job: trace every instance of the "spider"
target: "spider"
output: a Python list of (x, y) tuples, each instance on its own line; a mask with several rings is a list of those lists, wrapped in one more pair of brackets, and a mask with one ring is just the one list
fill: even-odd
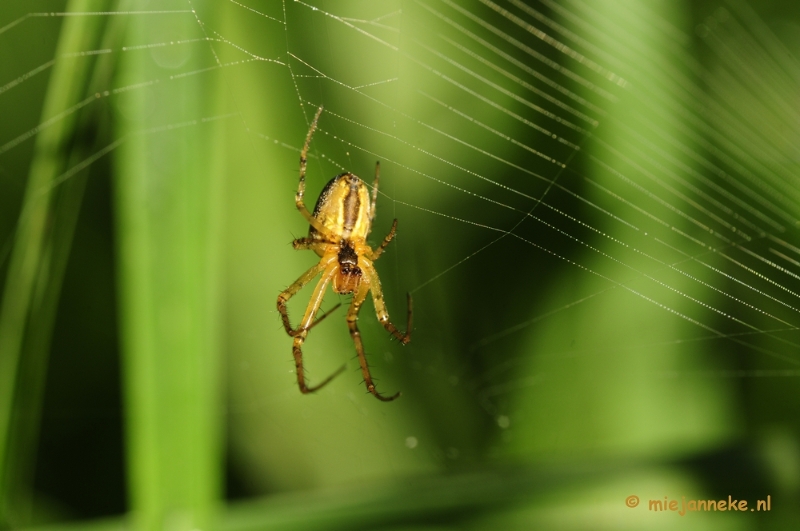
[[(375, 216), (380, 166), (377, 161), (371, 199), (365, 182), (352, 173), (343, 173), (331, 179), (322, 190), (313, 212), (309, 212), (304, 203), (305, 181), (308, 148), (323, 109), (320, 105), (310, 126), (301, 154), (299, 183), (295, 199), (297, 209), (310, 225), (307, 237), (295, 239), (292, 246), (297, 250), (311, 249), (321, 257), (319, 262), (308, 270), (278, 296), (277, 305), (287, 334), (294, 338), (293, 351), (299, 388), (303, 395), (319, 390), (344, 370), (344, 366), (317, 385), (310, 387), (306, 382), (302, 357), (302, 346), (310, 330), (330, 313), (324, 315), (315, 321), (327, 287), (330, 283), (337, 294), (354, 294), (346, 318), (350, 333), (355, 346), (365, 384), (369, 392), (382, 401), (391, 401), (400, 396), (399, 392), (392, 396), (384, 396), (377, 391), (371, 376), (357, 322), (359, 310), (371, 291), (377, 317), (383, 327), (403, 344), (409, 343), (412, 324), (412, 301), (409, 293), (407, 297), (408, 314), (406, 332), (402, 333), (390, 322), (378, 274), (373, 265), (396, 234), (397, 218), (393, 222), (391, 229), (378, 248), (374, 250), (366, 243)], [(287, 311), (287, 302), (320, 273), (322, 277), (317, 284), (298, 328), (292, 328)]]

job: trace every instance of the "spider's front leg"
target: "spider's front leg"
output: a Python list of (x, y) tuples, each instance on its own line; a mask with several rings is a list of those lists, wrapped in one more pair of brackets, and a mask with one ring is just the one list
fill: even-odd
[[(316, 391), (328, 383), (345, 369), (344, 365), (318, 385), (311, 387), (307, 386), (302, 356), (302, 346), (310, 329), (322, 320), (325, 316), (316, 321), (314, 319), (320, 307), (327, 287), (337, 270), (338, 266), (335, 255), (330, 258), (321, 260), (319, 264), (311, 268), (291, 286), (278, 296), (278, 308), (282, 315), (284, 326), (288, 334), (294, 337), (293, 351), (299, 388), (302, 393), (306, 394)], [(315, 288), (302, 320), (296, 329), (291, 329), (286, 308), (287, 301), (319, 273), (320, 269), (324, 269), (322, 277)]]
[(294, 337), (303, 329), (302, 322), (296, 329), (292, 329), (288, 314), (287, 305), (288, 301), (330, 264), (333, 260), (329, 259), (326, 261), (321, 261), (307, 271), (283, 292), (279, 294), (277, 301), (277, 308), (281, 315), (283, 324), (287, 334)]
[(362, 266), (371, 284), (371, 288), (376, 315), (378, 319), (384, 327), (389, 332), (404, 345), (409, 343), (411, 339), (413, 309), (412, 300), (410, 293), (407, 294), (407, 306), (408, 310), (407, 317), (407, 325), (405, 333), (400, 332), (391, 322), (385, 302), (379, 278), (377, 272), (372, 264), (365, 262)]
[(365, 384), (369, 392), (382, 401), (391, 401), (399, 397), (402, 394), (399, 392), (392, 396), (388, 397), (381, 395), (377, 390), (372, 380), (362, 341), (360, 332), (357, 326), (358, 313), (371, 288), (369, 279), (364, 278), (361, 282), (352, 302), (347, 314), (347, 321), (351, 336), (355, 345)]

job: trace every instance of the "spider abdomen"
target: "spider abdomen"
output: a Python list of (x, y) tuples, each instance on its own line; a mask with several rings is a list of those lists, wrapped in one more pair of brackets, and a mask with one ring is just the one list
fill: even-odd
[[(360, 178), (351, 173), (343, 173), (330, 180), (323, 189), (318, 199), (312, 215), (321, 222), (323, 226), (333, 234), (341, 235), (343, 239), (352, 239), (364, 241), (369, 233), (371, 224), (371, 203), (368, 188)], [(309, 236), (316, 239), (319, 235), (318, 231), (310, 226)]]

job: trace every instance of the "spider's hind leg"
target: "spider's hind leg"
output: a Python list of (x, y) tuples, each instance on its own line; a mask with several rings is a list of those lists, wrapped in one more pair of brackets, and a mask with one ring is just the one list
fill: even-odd
[(373, 261), (377, 260), (382, 254), (386, 248), (396, 235), (397, 219), (394, 219), (392, 226), (390, 231), (384, 239), (379, 247), (372, 252), (370, 259)]
[(318, 125), (319, 118), (323, 110), (321, 105), (317, 111), (313, 119), (306, 137), (304, 145), (301, 151), (300, 159), (299, 178), (298, 186), (295, 199), (296, 207), (309, 224), (322, 234), (326, 234), (327, 230), (322, 223), (313, 216), (304, 203), (305, 187), (306, 183), (307, 157), (312, 137)]
[(318, 245), (320, 242), (316, 240), (309, 237), (303, 237), (292, 240), (292, 245), (295, 250), (313, 250), (315, 245)]
[(376, 161), (375, 173), (375, 177), (373, 182), (371, 202), (370, 209), (370, 223), (374, 220), (376, 213), (376, 206), (379, 186), (380, 168), (380, 162)]

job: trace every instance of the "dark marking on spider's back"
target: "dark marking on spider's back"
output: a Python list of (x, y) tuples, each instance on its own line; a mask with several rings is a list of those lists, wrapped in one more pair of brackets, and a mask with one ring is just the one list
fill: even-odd
[[(319, 220), (323, 209), (330, 210), (330, 205), (331, 197), (338, 181), (349, 174), (347, 172), (334, 177), (328, 181), (321, 191), (316, 203), (312, 215)], [(309, 237), (310, 237), (316, 240), (322, 239), (321, 235), (318, 232), (313, 226), (309, 226)], [(322, 221), (325, 222), (324, 218)]]
[(328, 201), (333, 190), (336, 182), (340, 179), (349, 174), (348, 173), (344, 173), (334, 177), (325, 185), (320, 194), (315, 205), (312, 215), (317, 218), (321, 210)]
[(343, 226), (346, 231), (352, 231), (359, 217), (359, 213), (361, 202), (359, 195), (359, 190), (360, 180), (354, 175), (350, 183), (349, 192), (345, 197), (343, 202), (344, 214)]

